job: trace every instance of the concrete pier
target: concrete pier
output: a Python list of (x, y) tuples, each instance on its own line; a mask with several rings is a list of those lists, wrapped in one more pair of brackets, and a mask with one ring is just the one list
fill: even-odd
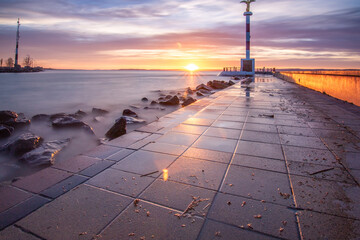
[(205, 239), (360, 239), (360, 108), (298, 85), (269, 76), (258, 76), (248, 85), (237, 84), (163, 117), (159, 120), (98, 147), (89, 153), (56, 164), (31, 175), (0, 187), (0, 239)]

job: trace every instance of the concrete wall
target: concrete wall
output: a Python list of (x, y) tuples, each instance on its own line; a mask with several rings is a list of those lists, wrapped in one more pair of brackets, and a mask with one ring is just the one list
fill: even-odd
[(276, 73), (275, 76), (287, 81), (293, 82), (306, 87), (320, 92), (325, 93), (331, 96), (354, 104), (360, 107), (360, 76), (355, 73), (351, 73), (344, 71), (332, 72), (322, 71), (316, 72), (306, 71), (301, 72), (284, 72)]

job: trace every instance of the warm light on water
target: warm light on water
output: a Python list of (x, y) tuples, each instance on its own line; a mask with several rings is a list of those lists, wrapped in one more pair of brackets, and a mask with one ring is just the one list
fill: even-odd
[(163, 169), (163, 177), (164, 181), (167, 181), (168, 179), (168, 169)]
[(297, 84), (298, 84), (331, 96), (348, 102), (360, 106), (360, 76), (329, 75), (333, 73), (331, 72), (322, 71), (321, 74), (304, 73), (300, 73), (294, 72), (295, 73), (287, 72), (282, 72), (282, 74), (287, 76), (293, 78)]

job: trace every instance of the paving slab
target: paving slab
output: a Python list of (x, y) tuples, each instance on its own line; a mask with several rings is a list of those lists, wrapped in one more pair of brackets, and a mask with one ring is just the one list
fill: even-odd
[(198, 118), (192, 117), (183, 122), (185, 124), (195, 125), (200, 126), (210, 126), (214, 121), (214, 119)]
[(233, 154), (231, 153), (210, 150), (197, 148), (191, 147), (183, 154), (183, 156), (193, 158), (201, 159), (219, 162), (224, 163), (229, 163), (231, 159)]
[(72, 174), (65, 171), (64, 171), (49, 167), (50, 168), (46, 168), (12, 183), (12, 185), (25, 190), (30, 191), (28, 192), (38, 193), (44, 190), (65, 179), (71, 176)]
[(240, 135), (242, 131), (241, 130), (233, 129), (221, 128), (215, 127), (211, 127), (204, 133), (205, 136), (220, 137), (222, 138), (237, 139), (235, 140), (239, 139)]
[(247, 130), (243, 131), (241, 136), (241, 140), (248, 141), (260, 142), (267, 143), (276, 144), (280, 144), (280, 141), (279, 134), (277, 133), (259, 132), (255, 131), (245, 131)]
[(209, 127), (205, 126), (200, 126), (184, 124), (180, 124), (177, 126), (170, 130), (176, 132), (178, 132), (194, 134), (199, 134), (199, 135), (203, 133)]
[(11, 226), (0, 232), (0, 240), (9, 240), (13, 239), (24, 240), (40, 240), (40, 238), (30, 234), (23, 231), (19, 228), (12, 226)]
[(141, 140), (140, 140), (133, 144), (129, 146), (128, 147), (128, 148), (136, 150), (141, 148), (155, 141), (164, 135), (160, 134), (151, 134), (151, 135)]
[(63, 161), (58, 162), (53, 165), (54, 168), (59, 169), (70, 172), (77, 173), (100, 161), (102, 160), (99, 158), (91, 157), (83, 155), (80, 155), (75, 157), (67, 159)]
[(109, 156), (109, 157), (106, 158), (106, 160), (117, 161), (117, 162), (121, 160), (131, 154), (135, 152), (135, 150), (127, 149), (123, 149), (114, 154)]
[(107, 227), (101, 233), (101, 240), (112, 239), (174, 239), (185, 240), (196, 239), (199, 233), (204, 220), (201, 218), (195, 216), (191, 218), (185, 217), (178, 217), (174, 215), (176, 214), (180, 215), (182, 212), (145, 202), (141, 201), (136, 207), (133, 203)]
[(224, 152), (233, 153), (237, 143), (237, 140), (233, 139), (227, 139), (216, 137), (205, 136), (201, 136), (192, 146), (196, 148), (218, 151)]
[(291, 146), (283, 146), (285, 156), (287, 160), (300, 162), (311, 163), (322, 165), (330, 166), (333, 167), (337, 166), (338, 163), (334, 155), (328, 150), (324, 150), (308, 148), (299, 147)]
[(304, 209), (345, 217), (347, 218), (360, 219), (360, 187), (357, 185), (347, 184), (338, 182), (300, 176), (291, 175), (291, 179), (297, 207)]
[(281, 204), (292, 207), (295, 206), (290, 186), (289, 180), (287, 174), (263, 170), (244, 167), (232, 165), (229, 170), (225, 179), (224, 184), (221, 189), (222, 192), (255, 199), (259, 200), (263, 200), (274, 203)]
[(1, 198), (0, 205), (0, 212), (2, 212), (6, 210), (11, 207), (12, 207), (21, 202), (31, 197), (33, 194), (11, 186), (1, 185), (0, 186), (0, 194)]
[(147, 151), (140, 150), (130, 155), (121, 161), (112, 166), (113, 168), (134, 173), (141, 175), (150, 173), (158, 171), (151, 176), (159, 176), (162, 172), (162, 170), (167, 168), (177, 157), (177, 156)]
[(85, 183), (101, 188), (119, 193), (133, 197), (135, 197), (138, 195), (147, 187), (154, 181), (154, 179), (146, 176), (142, 177), (139, 175), (118, 170), (110, 168), (92, 178)]
[(221, 239), (232, 240), (245, 239), (249, 240), (262, 239), (266, 240), (271, 239), (278, 239), (278, 238), (267, 235), (250, 230), (251, 229), (240, 228), (240, 226), (234, 226), (215, 221), (211, 220), (207, 220), (204, 225), (203, 229), (199, 238), (201, 240), (217, 240)]
[(246, 122), (244, 125), (244, 130), (254, 131), (265, 132), (277, 133), (278, 132), (276, 126), (276, 125), (261, 124), (253, 123)]
[(168, 169), (168, 176), (169, 180), (171, 180), (188, 184), (202, 187), (214, 190), (218, 190), (222, 179), (225, 173), (227, 167), (225, 164), (203, 160), (185, 157), (179, 157)]
[(316, 137), (301, 136), (282, 134), (278, 135), (280, 136), (281, 143), (284, 145), (296, 146), (310, 148), (322, 149), (326, 150), (327, 148), (324, 144), (320, 139)]
[(316, 135), (314, 132), (314, 130), (308, 127), (305, 128), (303, 127), (284, 126), (277, 126), (278, 132), (281, 134), (294, 135), (303, 136), (316, 137)]
[(192, 145), (199, 136), (200, 135), (182, 133), (174, 132), (169, 132), (164, 135), (156, 140), (156, 142), (166, 143), (178, 145), (188, 146)]
[(281, 160), (265, 158), (238, 154), (235, 154), (235, 155), (232, 162), (233, 165), (236, 165), (248, 167), (261, 169), (266, 170), (279, 172), (284, 173), (286, 174), (287, 172), (285, 161)]
[(298, 211), (299, 224), (301, 233), (304, 240), (313, 239), (357, 239), (360, 235), (360, 221), (352, 219), (346, 218), (320, 213), (309, 211)]
[(80, 174), (88, 177), (92, 177), (96, 175), (109, 167), (113, 165), (114, 165), (115, 162), (106, 160), (103, 160), (99, 161), (87, 168), (80, 172), (78, 173)]
[(208, 218), (237, 226), (249, 230), (267, 234), (276, 237), (288, 239), (300, 239), (297, 227), (296, 217), (294, 212), (286, 207), (259, 201), (231, 195), (219, 193), (216, 198), (211, 209), (209, 211)]
[(185, 152), (188, 147), (189, 146), (178, 145), (165, 143), (159, 142), (153, 142), (155, 143), (151, 143), (142, 148), (142, 150), (144, 150), (162, 153), (173, 155), (177, 155), (178, 156)]
[(87, 156), (103, 159), (104, 159), (109, 156), (112, 155), (117, 152), (121, 150), (121, 148), (117, 147), (110, 146), (102, 144), (101, 144), (85, 154)]
[(236, 151), (236, 153), (240, 154), (253, 156), (283, 160), (284, 159), (283, 154), (281, 147), (281, 145), (277, 144), (263, 143), (257, 142), (245, 141), (241, 140), (238, 145)]
[(60, 240), (67, 239), (92, 239), (107, 225), (132, 201), (130, 198), (89, 186), (83, 185), (65, 194), (18, 222), (17, 225), (43, 238), (48, 239)]
[(195, 202), (194, 206), (185, 213), (194, 214), (202, 216), (205, 216), (214, 197), (216, 192), (211, 190), (206, 189), (190, 185), (171, 181), (165, 181), (162, 179), (158, 179), (148, 188), (140, 195), (140, 198), (155, 203), (184, 212), (191, 203)]

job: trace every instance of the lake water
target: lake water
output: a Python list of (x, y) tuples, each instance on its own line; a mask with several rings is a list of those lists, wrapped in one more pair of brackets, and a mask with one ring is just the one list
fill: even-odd
[[(44, 72), (34, 73), (0, 73), (0, 110), (9, 110), (24, 114), (28, 118), (40, 113), (51, 114), (62, 112), (70, 114), (80, 109), (90, 114), (83, 121), (90, 125), (98, 138), (103, 138), (105, 133), (113, 124), (115, 120), (121, 116), (124, 109), (134, 105), (139, 108), (132, 108), (133, 111), (137, 112), (140, 118), (144, 119), (149, 123), (161, 116), (177, 109), (179, 107), (167, 107), (161, 111), (159, 105), (153, 109), (144, 110), (144, 106), (148, 106), (151, 100), (156, 100), (163, 94), (175, 94), (183, 91), (188, 87), (194, 88), (198, 85), (215, 79), (222, 80), (229, 80), (229, 78), (217, 77), (218, 72), (197, 72), (193, 73), (178, 71), (142, 71), (138, 70), (126, 71), (91, 71), (69, 70), (49, 70)], [(57, 162), (87, 151), (96, 146), (97, 142), (82, 132), (74, 130), (66, 131), (53, 129), (50, 122), (33, 122), (28, 129), (16, 132), (8, 139), (0, 139), (0, 146), (13, 139), (25, 131), (29, 131), (44, 138), (44, 141), (58, 140), (68, 138), (72, 139), (71, 144), (57, 156)], [(8, 155), (0, 155), (0, 181), (9, 180), (14, 177), (29, 174), (38, 169), (30, 168)], [(92, 107), (107, 109), (110, 113), (95, 121), (91, 111)], [(140, 124), (128, 125), (128, 130), (136, 129)], [(147, 97), (149, 102), (141, 102), (142, 97)]]

